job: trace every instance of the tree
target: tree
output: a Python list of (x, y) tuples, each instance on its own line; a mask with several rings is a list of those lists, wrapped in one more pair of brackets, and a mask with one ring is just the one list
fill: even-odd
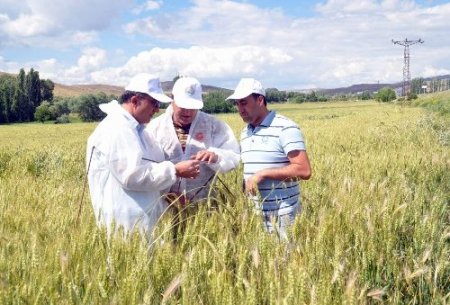
[(316, 91), (311, 91), (311, 92), (307, 94), (305, 99), (306, 99), (307, 102), (317, 102), (318, 100), (318, 98), (315, 92)]
[(201, 110), (207, 113), (225, 113), (234, 112), (235, 110), (233, 103), (231, 101), (227, 101), (226, 98), (229, 95), (224, 91), (215, 91), (207, 93), (203, 97), (204, 102), (204, 106)]
[(53, 93), (54, 89), (54, 84), (51, 80), (47, 79), (45, 80), (41, 80), (40, 82), (41, 100), (43, 100), (52, 101), (54, 97)]
[(285, 91), (279, 91), (278, 89), (274, 88), (268, 88), (266, 91), (266, 98), (267, 102), (271, 103), (274, 102), (282, 102), (286, 101), (287, 97), (287, 95)]
[(384, 87), (377, 93), (375, 97), (377, 101), (385, 102), (389, 102), (396, 99), (396, 95), (395, 91), (391, 88), (388, 87)]
[(36, 109), (41, 103), (41, 94), (40, 85), (39, 72), (35, 71), (32, 67), (27, 75), (26, 74), (25, 88), (27, 99), (28, 100), (27, 115), (28, 120), (32, 120), (34, 118), (34, 114)]
[(53, 101), (53, 105), (51, 107), (54, 109), (52, 110), (55, 114), (57, 118), (58, 117), (63, 115), (67, 115), (71, 112), (70, 111), (67, 100), (64, 100), (60, 99), (62, 100)]
[(13, 76), (4, 74), (6, 75), (0, 75), (0, 123), (9, 123), (12, 119), (11, 106), (13, 98), (15, 88), (16, 84), (16, 80)]
[(54, 119), (54, 115), (51, 110), (51, 106), (49, 102), (45, 101), (41, 104), (41, 105), (37, 107), (34, 116), (35, 119), (43, 123), (46, 121), (48, 121)]
[(414, 95), (414, 94), (416, 95), (422, 93), (422, 85), (424, 85), (424, 79), (422, 78), (413, 78), (411, 82), (411, 94)]
[(77, 111), (82, 121), (87, 122), (98, 121), (104, 118), (107, 115), (101, 111), (98, 105), (104, 103), (108, 103), (109, 99), (104, 92), (97, 94), (90, 94), (81, 96), (79, 102)]
[(361, 100), (367, 100), (371, 99), (371, 95), (369, 91), (365, 90), (367, 91), (362, 92), (360, 95)]
[(21, 69), (18, 75), (13, 98), (11, 109), (12, 113), (12, 122), (16, 121), (21, 122), (30, 120), (29, 115), (29, 106), (28, 101), (25, 90), (25, 73), (23, 69)]

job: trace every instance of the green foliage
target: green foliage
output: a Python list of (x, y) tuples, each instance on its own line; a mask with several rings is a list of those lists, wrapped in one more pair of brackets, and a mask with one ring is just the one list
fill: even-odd
[(204, 105), (202, 111), (209, 113), (228, 113), (236, 111), (231, 101), (227, 101), (228, 94), (224, 91), (214, 91), (208, 93), (203, 96)]
[(287, 95), (286, 91), (279, 91), (278, 89), (274, 88), (268, 88), (266, 91), (266, 99), (268, 103), (274, 103), (285, 102), (287, 99)]
[(411, 80), (411, 94), (416, 96), (417, 98), (417, 95), (423, 93), (423, 91), (422, 86), (425, 85), (424, 79), (422, 78), (415, 78)]
[(55, 123), (56, 124), (65, 124), (70, 123), (70, 120), (68, 115), (66, 114), (62, 114), (62, 115), (56, 118)]
[(76, 111), (79, 115), (82, 121), (86, 122), (99, 121), (103, 119), (107, 115), (99, 109), (98, 105), (103, 103), (107, 103), (111, 100), (111, 96), (108, 96), (104, 93), (97, 94), (90, 94), (79, 97), (78, 102), (76, 106)]
[(39, 106), (40, 105), (42, 100), (41, 93), (41, 86), (40, 88), (41, 82), (39, 76), (39, 72), (35, 71), (32, 67), (26, 76), (25, 87), (27, 97), (30, 104), (30, 110), (33, 114), (35, 109), (35, 108)]
[(329, 100), (328, 97), (322, 94), (318, 94), (314, 91), (312, 91), (308, 93), (294, 92), (290, 92), (287, 94), (288, 102), (293, 103), (314, 102), (325, 102)]
[(14, 92), (16, 80), (13, 76), (7, 75), (0, 75), (0, 123), (9, 123), (12, 119), (11, 105), (12, 103)]
[(417, 100), (412, 103), (412, 105), (417, 106), (423, 107), (432, 111), (434, 111), (442, 115), (446, 115), (450, 114), (450, 92), (442, 92), (440, 93), (436, 93), (428, 95), (421, 95)]
[(303, 94), (298, 94), (293, 96), (288, 99), (288, 102), (292, 103), (296, 103), (298, 104), (302, 103), (306, 101), (305, 95)]
[(56, 118), (54, 113), (52, 112), (50, 103), (45, 101), (41, 105), (37, 107), (34, 116), (36, 120), (41, 122), (43, 123), (46, 121), (52, 120)]
[(43, 100), (52, 101), (54, 97), (53, 93), (54, 87), (55, 86), (52, 80), (46, 79), (48, 80), (41, 80), (40, 86), (41, 94), (41, 99)]
[(376, 95), (375, 97), (377, 101), (384, 102), (388, 102), (392, 101), (396, 99), (396, 94), (394, 90), (393, 89), (388, 87), (383, 87), (385, 88), (380, 89)]
[[(185, 233), (174, 243), (172, 231), (172, 216), (168, 212), (161, 218), (153, 239), (148, 241), (135, 234), (126, 240), (117, 236), (109, 238), (104, 230), (97, 228), (87, 190), (81, 203), (85, 171), (85, 142), (97, 124), (85, 123), (65, 125), (35, 124), (0, 126), (0, 137), (6, 145), (0, 147), (0, 304), (315, 304), (319, 305), (352, 304), (448, 304), (449, 271), (448, 196), (450, 189), (449, 146), (443, 145), (439, 133), (450, 125), (441, 123), (445, 116), (430, 115), (420, 108), (403, 107), (390, 103), (358, 102), (351, 103), (334, 103), (274, 104), (273, 108), (300, 124), (308, 142), (308, 153), (313, 161), (313, 178), (302, 183), (302, 213), (297, 217), (290, 233), (290, 243), (283, 242), (263, 231), (261, 220), (241, 190), (242, 168), (222, 176), (213, 185), (220, 195), (211, 199), (211, 205), (199, 202), (199, 212), (186, 220)], [(237, 114), (220, 115), (238, 134), (244, 124)], [(82, 209), (79, 220), (77, 216), (80, 205)]]
[(368, 100), (372, 99), (371, 93), (369, 91), (365, 91), (363, 92), (359, 95), (359, 98), (362, 100)]
[(41, 81), (39, 77), (39, 72), (32, 69), (26, 74), (23, 68), (21, 69), (16, 77), (9, 75), (0, 75), (0, 123), (26, 122), (34, 120), (36, 109), (39, 106), (43, 100), (51, 101), (53, 97), (53, 92), (54, 84), (50, 81)]

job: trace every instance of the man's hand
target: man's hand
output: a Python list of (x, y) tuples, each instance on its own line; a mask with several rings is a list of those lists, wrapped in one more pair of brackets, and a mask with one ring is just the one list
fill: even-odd
[(246, 180), (245, 187), (245, 192), (253, 196), (257, 194), (258, 188), (258, 184), (263, 180), (263, 176), (258, 174), (259, 173), (255, 173), (255, 174), (251, 176)]
[(191, 159), (201, 161), (209, 163), (207, 164), (216, 163), (218, 160), (218, 155), (211, 151), (206, 150), (202, 150), (191, 156)]
[(187, 161), (182, 161), (176, 164), (175, 163), (176, 175), (177, 177), (188, 178), (189, 178), (193, 179), (197, 177), (200, 171), (200, 161), (196, 160), (185, 160)]

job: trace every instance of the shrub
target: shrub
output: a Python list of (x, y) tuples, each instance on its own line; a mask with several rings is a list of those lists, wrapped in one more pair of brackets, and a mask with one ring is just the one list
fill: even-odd
[(64, 114), (60, 116), (56, 119), (55, 124), (65, 124), (70, 123), (69, 116), (66, 114)]
[(41, 104), (41, 105), (37, 107), (35, 112), (34, 115), (35, 119), (43, 123), (43, 122), (54, 119), (53, 114), (51, 107), (51, 106), (48, 101), (47, 103), (46, 101)]
[(226, 98), (229, 95), (225, 92), (223, 91), (217, 91), (213, 92), (210, 92), (204, 95), (203, 98), (204, 102), (204, 106), (201, 110), (207, 113), (227, 113), (234, 112), (236, 111), (234, 106), (232, 102), (231, 101), (227, 101)]
[(377, 101), (384, 102), (388, 102), (392, 101), (396, 99), (396, 94), (394, 90), (392, 88), (384, 87), (377, 93), (375, 97)]

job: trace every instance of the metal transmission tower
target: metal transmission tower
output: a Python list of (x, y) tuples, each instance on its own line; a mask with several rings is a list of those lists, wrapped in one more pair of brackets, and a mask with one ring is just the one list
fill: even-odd
[(419, 38), (418, 40), (408, 40), (407, 38), (403, 41), (396, 41), (392, 40), (393, 43), (396, 44), (404, 46), (404, 59), (403, 76), (403, 80), (402, 95), (407, 98), (410, 96), (411, 77), (410, 74), (410, 63), (409, 46), (412, 45), (419, 43), (423, 43), (424, 41)]

